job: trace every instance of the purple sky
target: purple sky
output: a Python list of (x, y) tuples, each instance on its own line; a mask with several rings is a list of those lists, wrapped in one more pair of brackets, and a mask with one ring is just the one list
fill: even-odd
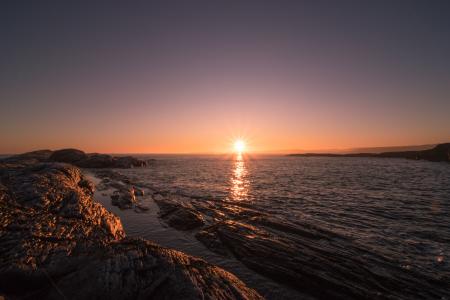
[(288, 1), (178, 1), (145, 2), (81, 1), (75, 3), (10, 1), (0, 3), (0, 153), (20, 152), (41, 148), (77, 147), (87, 151), (112, 152), (227, 152), (237, 137), (245, 138), (251, 151), (273, 151), (293, 149), (319, 149), (424, 144), (450, 141), (450, 2), (446, 1)]

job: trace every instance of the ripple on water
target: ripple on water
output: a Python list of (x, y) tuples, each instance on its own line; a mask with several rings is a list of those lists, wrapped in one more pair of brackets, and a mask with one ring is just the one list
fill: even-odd
[[(445, 163), (437, 163), (399, 159), (357, 158), (308, 158), (271, 156), (248, 158), (237, 160), (215, 156), (166, 156), (158, 159), (150, 168), (124, 170), (120, 172), (160, 191), (170, 191), (200, 199), (234, 202), (239, 206), (246, 207), (295, 223), (299, 221), (314, 224), (323, 228), (352, 238), (362, 252), (356, 254), (363, 258), (366, 253), (373, 253), (394, 263), (401, 269), (412, 270), (417, 274), (438, 280), (429, 284), (429, 288), (439, 290), (444, 279), (450, 279), (450, 179), (450, 166)], [(397, 269), (388, 269), (375, 265), (367, 265), (368, 269), (381, 276), (395, 276)], [(132, 234), (145, 236), (152, 224), (140, 224)], [(140, 218), (135, 214), (130, 214), (127, 218)], [(195, 240), (187, 239), (195, 244)]]

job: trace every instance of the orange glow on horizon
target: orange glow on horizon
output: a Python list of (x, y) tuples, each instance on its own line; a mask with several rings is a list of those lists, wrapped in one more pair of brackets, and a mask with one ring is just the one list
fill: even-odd
[[(248, 154), (268, 153), (279, 154), (302, 152), (315, 152), (320, 151), (329, 152), (362, 147), (397, 146), (435, 144), (449, 140), (444, 138), (437, 132), (426, 139), (417, 138), (407, 135), (401, 137), (375, 132), (365, 135), (360, 126), (348, 131), (341, 127), (340, 123), (333, 124), (332, 129), (321, 122), (321, 126), (296, 128), (287, 126), (277, 120), (263, 121), (268, 117), (248, 114), (244, 117), (233, 119), (233, 116), (222, 113), (213, 118), (202, 119), (195, 122), (187, 122), (172, 123), (166, 120), (159, 120), (162, 125), (154, 124), (154, 118), (147, 119), (133, 117), (140, 122), (125, 124), (105, 122), (98, 126), (90, 126), (88, 130), (80, 132), (80, 127), (70, 123), (70, 119), (66, 120), (67, 126), (55, 127), (51, 129), (39, 129), (49, 134), (41, 136), (32, 131), (6, 131), (2, 136), (2, 142), (0, 146), (0, 153), (14, 154), (41, 149), (48, 149), (55, 150), (65, 148), (76, 148), (87, 152), (136, 154), (140, 153), (171, 154), (228, 154), (241, 152)], [(203, 126), (204, 122), (208, 122), (208, 126)], [(235, 143), (240, 139), (243, 143), (243, 148), (241, 142)]]

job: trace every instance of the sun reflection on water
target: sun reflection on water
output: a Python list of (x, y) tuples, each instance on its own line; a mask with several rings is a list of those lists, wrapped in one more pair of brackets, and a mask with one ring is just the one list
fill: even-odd
[(233, 171), (231, 177), (231, 199), (237, 201), (241, 201), (246, 199), (248, 195), (249, 189), (249, 182), (247, 178), (248, 172), (242, 153), (237, 153), (235, 159), (233, 166)]

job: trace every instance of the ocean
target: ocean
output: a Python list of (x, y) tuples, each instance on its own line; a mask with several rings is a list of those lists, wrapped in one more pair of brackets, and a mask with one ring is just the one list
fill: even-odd
[[(340, 237), (329, 244), (324, 244), (325, 260), (333, 253), (340, 253), (329, 263), (335, 265), (318, 271), (325, 273), (346, 264), (356, 256), (368, 272), (378, 278), (403, 278), (406, 285), (418, 278), (423, 278), (424, 288), (435, 290), (437, 297), (446, 295), (450, 276), (450, 164), (402, 159), (307, 157), (232, 155), (199, 156), (189, 155), (145, 156), (156, 159), (146, 168), (115, 170), (161, 194), (176, 195), (197, 201), (209, 201), (222, 202), (237, 207), (248, 208), (299, 227), (309, 224)], [(137, 213), (131, 210), (123, 211), (111, 206), (108, 196), (97, 194), (98, 200), (121, 217), (128, 235), (147, 238), (168, 247), (174, 248), (203, 258), (232, 272), (269, 299), (315, 299), (317, 294), (306, 292), (294, 285), (286, 285), (282, 281), (267, 277), (234, 257), (224, 257), (209, 250), (195, 238), (195, 232), (182, 232), (169, 227), (157, 217), (158, 207), (149, 199), (146, 204), (152, 209), (147, 213)], [(288, 232), (280, 232), (280, 240), (289, 242), (301, 252), (303, 246), (295, 235)], [(277, 239), (277, 231), (270, 231)], [(341, 238), (346, 244), (339, 245)]]

